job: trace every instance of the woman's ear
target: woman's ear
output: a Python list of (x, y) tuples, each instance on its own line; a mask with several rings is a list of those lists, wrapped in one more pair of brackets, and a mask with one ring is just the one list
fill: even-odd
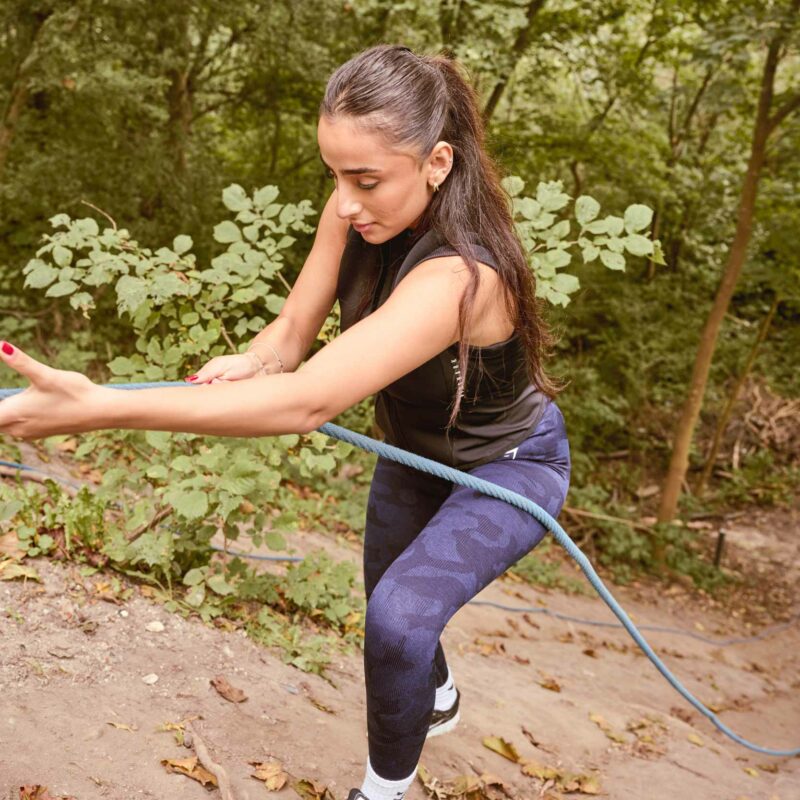
[(441, 186), (451, 171), (453, 163), (453, 148), (447, 141), (439, 141), (432, 150), (428, 158), (428, 181), (431, 186)]

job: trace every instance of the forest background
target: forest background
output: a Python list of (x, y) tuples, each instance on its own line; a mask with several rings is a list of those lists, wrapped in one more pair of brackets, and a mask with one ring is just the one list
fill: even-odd
[[(654, 0), (441, 0), (319, 2), (166, 0), (156, 5), (124, 0), (3, 0), (0, 35), (0, 336), (60, 368), (82, 370), (98, 381), (180, 380), (213, 355), (239, 350), (279, 312), (313, 239), (314, 221), (332, 187), (319, 159), (315, 135), (318, 105), (329, 73), (359, 50), (378, 42), (400, 42), (422, 52), (450, 49), (469, 68), (482, 99), (491, 150), (511, 180), (507, 182), (559, 341), (549, 369), (568, 384), (558, 400), (567, 420), (574, 462), (567, 525), (591, 555), (620, 582), (642, 573), (685, 573), (708, 591), (734, 576), (715, 568), (698, 520), (752, 506), (794, 503), (798, 476), (800, 297), (797, 232), (800, 227), (800, 31), (798, 2)], [(237, 559), (224, 566), (212, 561), (211, 540), (217, 533), (283, 551), (292, 530), (313, 525), (358, 538), (374, 459), (318, 433), (250, 442), (177, 435), (114, 432), (48, 439), (40, 456), (67, 460), (94, 488), (71, 494), (65, 487), (4, 486), (0, 517), (23, 555), (52, 554), (85, 562), (87, 572), (109, 565), (154, 584), (174, 606), (211, 618), (242, 613), (246, 602), (258, 599), (280, 613), (308, 612), (345, 631), (353, 631), (352, 574), (322, 559), (267, 581)], [(334, 421), (374, 436), (370, 399)], [(542, 560), (518, 570), (537, 580), (555, 580)], [(337, 309), (322, 330), (316, 349), (337, 333)], [(9, 439), (2, 443), (4, 459), (21, 456)], [(260, 629), (283, 636), (262, 614)]]

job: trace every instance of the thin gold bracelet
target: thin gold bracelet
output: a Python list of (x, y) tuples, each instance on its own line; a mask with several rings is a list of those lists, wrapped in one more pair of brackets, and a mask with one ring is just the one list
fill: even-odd
[[(255, 356), (259, 364), (259, 372), (263, 374), (271, 374), (266, 371), (266, 367), (262, 359), (256, 350), (252, 349), (253, 345), (246, 351), (247, 354), (251, 354)], [(268, 346), (275, 356), (279, 365), (280, 374), (284, 372), (284, 365), (277, 352), (268, 342), (261, 342)]]

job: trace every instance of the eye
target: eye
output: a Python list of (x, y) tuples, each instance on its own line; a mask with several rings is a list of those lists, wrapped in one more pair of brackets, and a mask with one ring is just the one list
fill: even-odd
[(331, 179), (336, 180), (336, 177), (333, 171), (329, 168), (325, 168), (325, 176)]
[(363, 190), (370, 190), (375, 189), (379, 182), (375, 182), (371, 184), (363, 184), (359, 182), (358, 183), (358, 188), (359, 188)]

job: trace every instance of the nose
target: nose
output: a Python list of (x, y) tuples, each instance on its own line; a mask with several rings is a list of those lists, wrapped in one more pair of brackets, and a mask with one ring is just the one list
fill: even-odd
[(362, 204), (356, 200), (348, 190), (340, 184), (336, 189), (337, 199), (337, 215), (342, 219), (348, 219), (357, 217), (363, 209)]

